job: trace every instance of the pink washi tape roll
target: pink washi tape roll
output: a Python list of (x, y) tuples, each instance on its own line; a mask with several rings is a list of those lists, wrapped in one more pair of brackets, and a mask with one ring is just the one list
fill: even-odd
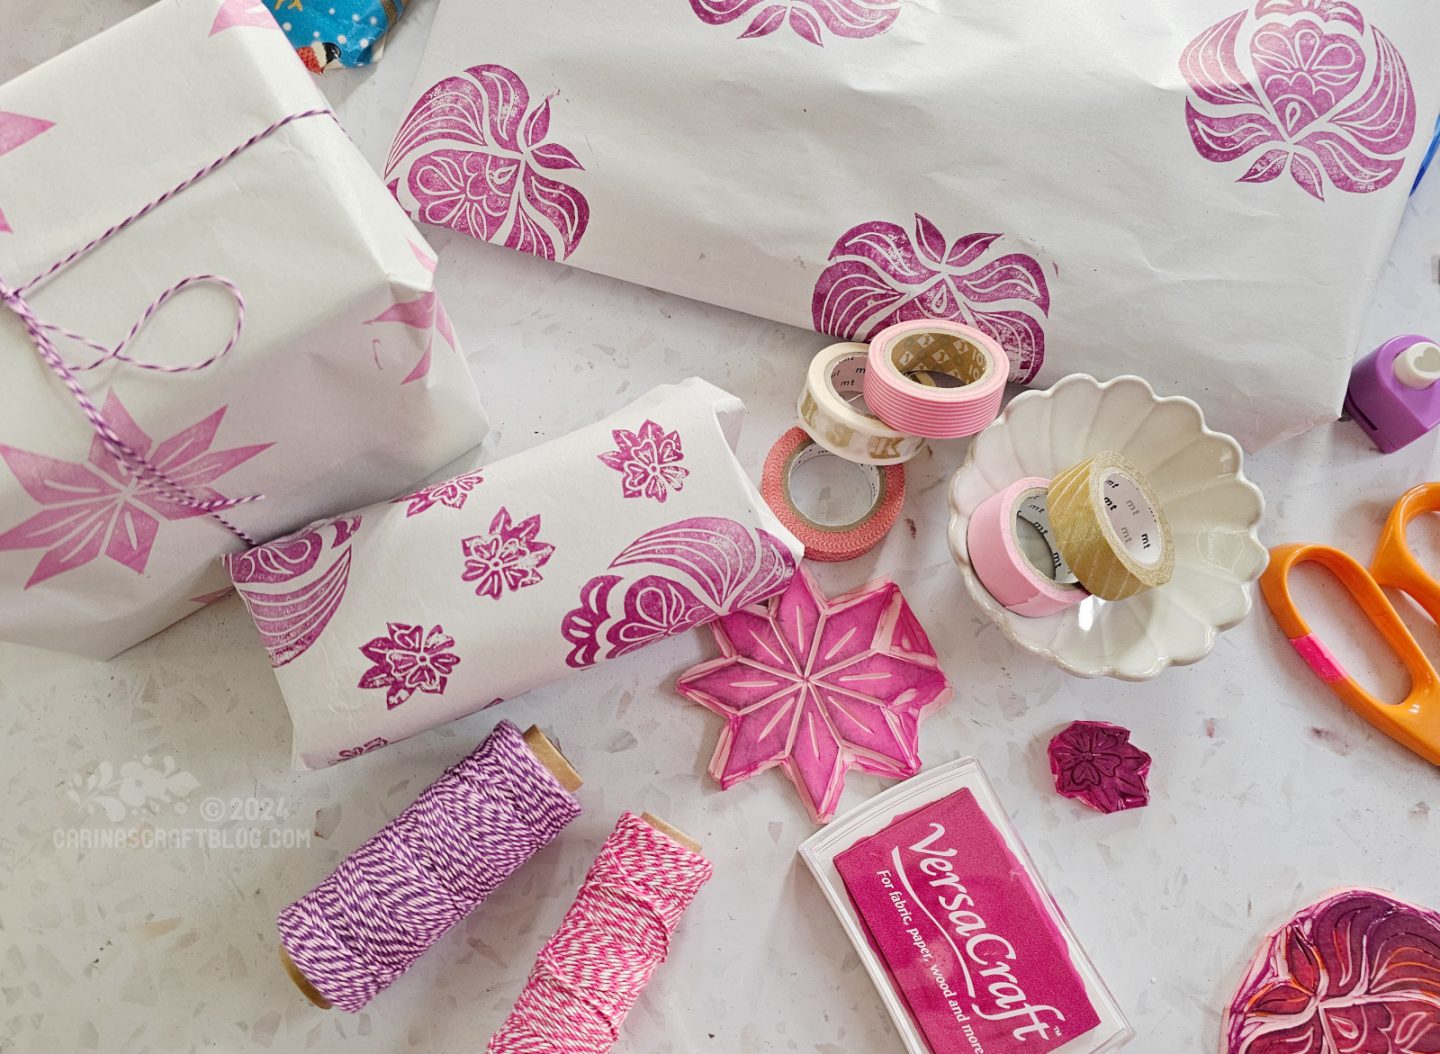
[[(966, 535), (969, 562), (986, 590), (1008, 610), (1025, 617), (1040, 617), (1055, 614), (1081, 601), (1088, 595), (1063, 560), (1053, 539), (1046, 500), (1050, 479), (1029, 476), (982, 501), (970, 521)], [(1028, 546), (1021, 539), (1022, 530), (1028, 535)]]
[(868, 480), (872, 500), (866, 512), (852, 522), (837, 526), (820, 523), (798, 508), (791, 492), (791, 478), (798, 468), (816, 458), (837, 456), (815, 442), (803, 429), (796, 427), (785, 432), (772, 448), (765, 462), (760, 489), (766, 502), (784, 526), (803, 543), (805, 558), (823, 562), (841, 562), (857, 558), (872, 549), (893, 527), (904, 501), (905, 481), (903, 465), (874, 466), (848, 462)]
[[(975, 435), (997, 418), (1009, 371), (1009, 361), (999, 343), (973, 327), (941, 320), (919, 320), (895, 324), (881, 331), (870, 343), (868, 366), (863, 383), (864, 398), (870, 410), (891, 427), (907, 434), (932, 438), (951, 438)], [(940, 379), (954, 379), (955, 384), (944, 384)]]

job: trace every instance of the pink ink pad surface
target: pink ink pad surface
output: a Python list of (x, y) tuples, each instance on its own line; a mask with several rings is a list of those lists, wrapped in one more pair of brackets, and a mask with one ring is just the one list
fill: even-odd
[(1099, 1054), (1118, 1049), (1134, 1034), (1042, 882), (977, 760), (961, 759), (928, 771), (885, 792), (837, 820), (801, 845), (800, 854), (816, 877), (881, 994), (910, 1054)]

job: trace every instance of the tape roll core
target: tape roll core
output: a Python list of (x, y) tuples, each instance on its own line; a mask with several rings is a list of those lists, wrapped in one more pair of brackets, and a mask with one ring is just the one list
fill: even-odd
[(797, 404), (801, 425), (814, 441), (837, 456), (854, 463), (880, 465), (903, 463), (914, 457), (924, 446), (925, 439), (893, 429), (872, 411), (864, 398), (864, 378), (868, 370), (868, 346), (860, 343), (839, 343), (823, 349), (811, 362)]
[(1107, 600), (1120, 600), (1166, 584), (1174, 572), (1174, 546), (1168, 522), (1150, 484), (1134, 465), (1115, 451), (1100, 451), (1054, 477), (1048, 495), (1050, 516), (1059, 550), (1082, 584), (1093, 594)]
[[(891, 427), (913, 435), (936, 438), (951, 438), (975, 435), (996, 419), (1009, 373), (1009, 361), (999, 343), (975, 328), (942, 320), (917, 320), (889, 326), (871, 341), (864, 391), (869, 408)], [(938, 383), (936, 378), (953, 378), (957, 385)]]
[[(1083, 600), (1089, 594), (1078, 583), (1059, 551), (1048, 513), (1047, 489), (1051, 481), (1038, 476), (1019, 480), (983, 501), (972, 516), (967, 531), (968, 561), (982, 585), (1008, 610), (1026, 617), (1040, 617), (1055, 614)], [(1026, 546), (1021, 525), (1038, 542), (1035, 547)]]

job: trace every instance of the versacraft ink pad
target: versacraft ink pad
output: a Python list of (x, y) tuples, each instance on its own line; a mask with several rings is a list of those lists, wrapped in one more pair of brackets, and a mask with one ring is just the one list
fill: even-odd
[(1134, 1034), (1039, 877), (977, 760), (969, 758), (942, 765), (895, 787), (836, 820), (801, 846), (800, 853), (820, 884), (880, 992), (910, 1054), (1094, 1054), (1117, 1050)]

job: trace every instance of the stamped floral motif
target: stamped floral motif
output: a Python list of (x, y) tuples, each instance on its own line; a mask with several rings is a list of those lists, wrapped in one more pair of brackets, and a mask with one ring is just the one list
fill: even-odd
[(381, 737), (376, 737), (359, 746), (343, 749), (338, 754), (338, 760), (348, 760), (379, 749), (390, 744), (389, 741)]
[(1146, 780), (1152, 758), (1130, 742), (1130, 730), (1106, 722), (1076, 721), (1056, 735), (1049, 744), (1048, 754), (1057, 792), (1104, 813), (1109, 813), (1144, 806), (1150, 800)]
[(408, 495), (392, 500), (392, 504), (408, 503), (406, 518), (413, 517), (439, 504), (455, 510), (462, 509), (471, 491), (484, 480), (482, 471), (476, 470), (420, 489)]
[(566, 664), (579, 669), (624, 654), (769, 597), (783, 589), (795, 572), (796, 562), (788, 547), (767, 532), (719, 517), (695, 517), (646, 532), (611, 561), (609, 573), (596, 576), (582, 587), (579, 606), (564, 616), (561, 634), (572, 646)]
[(803, 39), (817, 46), (824, 46), (823, 33), (826, 29), (840, 37), (863, 38), (879, 35), (892, 26), (900, 12), (900, 0), (763, 0), (690, 0), (693, 11), (703, 21), (712, 25), (721, 25), (748, 18), (747, 26), (740, 35), (741, 40), (769, 35), (786, 24)]
[[(47, 131), (54, 126), (54, 122), (11, 112), (0, 111), (0, 156), (7, 154)], [(0, 210), (0, 233), (12, 233), (12, 229), (5, 217), (3, 210)]]
[(1350, 888), (1304, 909), (1267, 938), (1228, 1008), (1223, 1029), (1226, 1054), (1425, 1054), (1440, 1050), (1440, 913), (1369, 890)]
[[(101, 554), (138, 574), (144, 574), (159, 531), (159, 517), (172, 521), (204, 515), (203, 511), (183, 505), (116, 458), (97, 437), (92, 440), (88, 463), (73, 463), (3, 445), (0, 454), (26, 493), (44, 508), (0, 536), (0, 551), (40, 549), (46, 550), (26, 583), (26, 589), (97, 559)], [(112, 389), (101, 411), (120, 439), (162, 473), (200, 500), (218, 500), (224, 496), (207, 485), (270, 447), (269, 443), (211, 450), (227, 408), (222, 407), (195, 424), (158, 443), (139, 427)]]
[(860, 224), (843, 233), (830, 252), (828, 264), (817, 281), (811, 302), (814, 328), (839, 339), (867, 342), (888, 325), (919, 319), (947, 320), (974, 326), (1000, 343), (1010, 359), (1012, 381), (1028, 383), (1040, 370), (1045, 354), (1044, 320), (1051, 310), (1050, 292), (1043, 268), (1034, 257), (1022, 252), (998, 252), (996, 245), (1004, 236), (997, 233), (967, 234), (950, 243), (933, 222), (917, 213), (913, 235), (897, 224), (881, 221)]
[(1186, 119), (1195, 149), (1208, 160), (1221, 163), (1250, 160), (1238, 182), (1257, 183), (1273, 181), (1287, 172), (1304, 191), (1323, 201), (1327, 178), (1341, 192), (1368, 193), (1387, 187), (1401, 171), (1416, 127), (1416, 101), (1407, 68), (1397, 48), (1377, 27), (1368, 27), (1359, 7), (1342, 0), (1261, 0), (1253, 6), (1211, 26), (1186, 47), (1179, 68), (1193, 91), (1186, 104)]
[(474, 583), (477, 596), (488, 596), (497, 600), (507, 590), (514, 591), (540, 583), (543, 579), (538, 569), (547, 563), (555, 551), (555, 547), (538, 539), (541, 524), (540, 515), (534, 515), (514, 524), (507, 508), (501, 507), (490, 524), (488, 534), (464, 538), (461, 543), (464, 559), (463, 581)]
[(570, 149), (548, 140), (551, 120), (551, 97), (532, 108), (527, 87), (516, 72), (499, 65), (479, 65), (437, 83), (420, 98), (400, 127), (385, 167), (385, 177), (398, 199), (410, 198), (418, 219), (552, 260), (565, 259), (575, 250), (589, 222), (589, 203), (579, 190), (541, 172), (584, 169)]
[(179, 769), (173, 757), (166, 756), (157, 761), (149, 754), (138, 759), (125, 762), (116, 769), (110, 762), (103, 762), (90, 774), (76, 773), (71, 776), (66, 792), (68, 798), (88, 815), (103, 813), (110, 821), (118, 823), (132, 816), (159, 815), (167, 805), (173, 813), (184, 814), (188, 809), (187, 799), (201, 784), (190, 772)]
[(690, 471), (680, 465), (684, 458), (679, 431), (668, 432), (656, 422), (647, 419), (636, 433), (622, 428), (613, 430), (612, 436), (617, 446), (616, 450), (598, 455), (599, 461), (622, 474), (622, 493), (625, 498), (647, 497), (664, 504), (672, 491), (680, 491)]
[(366, 325), (381, 323), (396, 323), (426, 333), (426, 341), (423, 353), (402, 381), (402, 385), (417, 381), (428, 375), (433, 358), (434, 339), (437, 334), (454, 350), (458, 347), (453, 325), (437, 292), (431, 289), (408, 301), (397, 300), (381, 314), (366, 321)]
[(257, 627), (273, 667), (278, 668), (298, 658), (319, 639), (345, 597), (351, 564), (351, 542), (362, 521), (358, 515), (322, 522), (250, 550), (235, 553), (225, 558), (225, 566)]
[(386, 688), (386, 708), (393, 709), (410, 699), (415, 692), (443, 695), (450, 676), (462, 660), (452, 651), (456, 642), (439, 624), (427, 631), (423, 625), (388, 622), (386, 634), (361, 646), (360, 652), (374, 664), (364, 672), (358, 684), (361, 689)]

